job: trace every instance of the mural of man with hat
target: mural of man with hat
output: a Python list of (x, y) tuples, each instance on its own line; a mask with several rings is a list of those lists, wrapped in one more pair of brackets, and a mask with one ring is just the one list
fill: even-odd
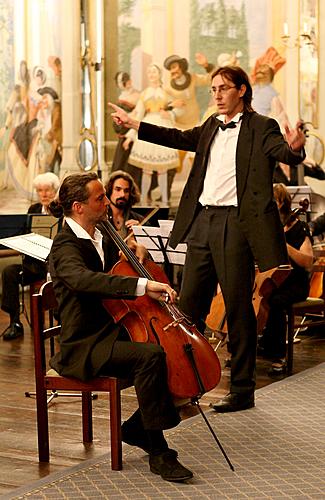
[(178, 117), (176, 117), (176, 126), (181, 129), (186, 129), (191, 128), (198, 124), (200, 119), (200, 112), (199, 105), (196, 98), (196, 87), (210, 85), (211, 79), (210, 74), (214, 68), (213, 64), (209, 64), (205, 55), (201, 53), (196, 53), (196, 62), (206, 70), (207, 74), (190, 73), (188, 70), (188, 60), (177, 55), (172, 55), (166, 58), (164, 62), (164, 66), (170, 73), (170, 82), (165, 86), (165, 90), (176, 100), (182, 100), (184, 105), (184, 112)]
[[(205, 55), (201, 53), (196, 53), (195, 58), (196, 62), (206, 70), (206, 74), (190, 73), (188, 70), (188, 60), (177, 55), (171, 55), (165, 59), (164, 66), (170, 73), (170, 82), (165, 87), (166, 92), (173, 97), (174, 101), (178, 101), (178, 105), (183, 105), (182, 114), (175, 116), (175, 126), (182, 130), (191, 128), (199, 124), (200, 120), (200, 110), (196, 95), (196, 88), (202, 86), (208, 86), (211, 82), (211, 74), (214, 69), (213, 65), (209, 63)], [(176, 173), (176, 169), (172, 169), (168, 171), (168, 190), (170, 191), (172, 183)], [(186, 153), (180, 150), (180, 166), (181, 166)]]

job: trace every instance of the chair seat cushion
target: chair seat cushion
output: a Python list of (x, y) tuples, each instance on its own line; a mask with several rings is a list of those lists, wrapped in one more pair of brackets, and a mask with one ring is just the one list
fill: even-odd
[(306, 297), (308, 298), (304, 301), (294, 303), (293, 306), (294, 308), (309, 307), (320, 306), (324, 305), (324, 299), (311, 297)]

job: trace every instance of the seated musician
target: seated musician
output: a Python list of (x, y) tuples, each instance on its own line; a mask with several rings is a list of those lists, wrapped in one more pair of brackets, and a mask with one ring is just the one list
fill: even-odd
[(272, 359), (272, 363), (269, 375), (281, 375), (285, 373), (286, 369), (286, 310), (289, 305), (299, 301), (305, 300), (308, 295), (309, 289), (309, 272), (311, 271), (313, 262), (313, 252), (310, 233), (307, 224), (300, 220), (291, 210), (291, 197), (285, 185), (280, 183), (274, 185), (274, 196), (278, 206), (285, 234), (287, 249), (292, 270), (283, 283), (273, 291), (269, 301), (270, 310), (266, 326), (263, 331), (258, 343), (258, 352), (264, 356)]
[(176, 426), (181, 421), (167, 385), (167, 369), (165, 353), (158, 344), (132, 342), (123, 327), (117, 325), (103, 304), (103, 299), (134, 299), (138, 296), (148, 294), (152, 299), (176, 301), (176, 292), (167, 284), (141, 278), (107, 274), (114, 263), (113, 242), (95, 226), (107, 219), (107, 208), (109, 203), (103, 186), (96, 174), (92, 173), (70, 175), (65, 178), (60, 188), (57, 204), (66, 217), (64, 227), (55, 237), (49, 259), (50, 272), (58, 302), (58, 310), (62, 328), (60, 339), (60, 351), (51, 360), (51, 366), (62, 375), (75, 377), (83, 381), (98, 375), (107, 375), (131, 379), (135, 387), (139, 408), (122, 426), (122, 440), (131, 445), (139, 447), (149, 454), (149, 465), (152, 472), (169, 481), (181, 481), (192, 478), (192, 472), (181, 465), (177, 458), (177, 452), (169, 448), (162, 431)]
[(122, 238), (125, 238), (130, 232), (133, 225), (136, 225), (143, 220), (143, 217), (135, 211), (131, 210), (133, 206), (140, 201), (140, 191), (132, 176), (126, 172), (118, 170), (111, 174), (105, 186), (106, 194), (109, 202), (108, 209), (109, 220), (112, 222), (115, 228), (119, 233)]
[[(294, 165), (290, 166), (280, 162), (277, 162), (274, 172), (273, 179), (273, 183), (282, 183), (288, 186), (295, 186), (299, 185), (298, 173), (298, 169), (299, 165)], [(321, 166), (317, 164), (312, 158), (307, 158), (300, 164), (303, 168), (303, 173), (304, 177), (308, 177), (315, 178), (319, 180), (325, 180), (325, 172)]]
[(324, 213), (320, 215), (311, 221), (309, 222), (309, 226), (312, 236), (319, 237), (322, 239), (325, 232), (325, 211)]
[[(39, 260), (24, 255), (22, 264), (13, 264), (5, 267), (2, 273), (2, 302), (1, 307), (10, 317), (10, 323), (3, 335), (3, 340), (12, 340), (24, 335), (24, 330), (23, 325), (20, 320), (19, 284), (27, 285), (40, 280), (46, 279), (47, 271), (47, 265)], [(28, 210), (29, 214), (48, 214), (48, 206), (55, 196), (59, 187), (59, 179), (54, 173), (48, 172), (43, 174), (39, 174), (33, 181), (33, 185), (40, 201), (31, 205)]]

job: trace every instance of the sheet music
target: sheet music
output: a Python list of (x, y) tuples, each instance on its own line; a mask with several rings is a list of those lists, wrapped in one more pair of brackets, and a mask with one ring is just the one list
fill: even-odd
[(131, 227), (137, 242), (145, 246), (155, 263), (162, 263), (165, 261), (164, 256), (162, 251), (158, 240), (158, 236), (161, 233), (160, 228), (148, 226), (142, 226), (139, 225)]
[(171, 248), (168, 243), (171, 232), (173, 228), (174, 222), (173, 220), (159, 220), (158, 222), (161, 229), (161, 233), (163, 240), (166, 239), (167, 243), (166, 249), (169, 262), (173, 264), (183, 265), (185, 264), (185, 260), (187, 249), (187, 244), (185, 243), (178, 244), (175, 249)]
[(19, 252), (44, 262), (47, 258), (50, 252), (53, 241), (49, 238), (33, 233), (23, 235), (0, 239), (0, 244), (1, 244), (15, 250), (19, 251)]
[(140, 243), (144, 245), (153, 259), (157, 263), (165, 263), (164, 252), (169, 263), (174, 264), (184, 265), (187, 248), (187, 244), (179, 244), (174, 250), (168, 244), (171, 231), (172, 230), (174, 221), (170, 220), (158, 220), (159, 227), (141, 226), (140, 225), (131, 227), (138, 243)]

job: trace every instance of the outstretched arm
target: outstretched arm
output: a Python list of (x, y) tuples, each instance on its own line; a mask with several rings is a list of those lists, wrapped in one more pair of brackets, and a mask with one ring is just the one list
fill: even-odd
[(113, 103), (109, 102), (108, 104), (112, 109), (113, 107), (114, 111), (111, 115), (114, 121), (117, 125), (122, 125), (128, 128), (138, 130), (140, 125), (139, 121), (133, 118), (121, 108)]

